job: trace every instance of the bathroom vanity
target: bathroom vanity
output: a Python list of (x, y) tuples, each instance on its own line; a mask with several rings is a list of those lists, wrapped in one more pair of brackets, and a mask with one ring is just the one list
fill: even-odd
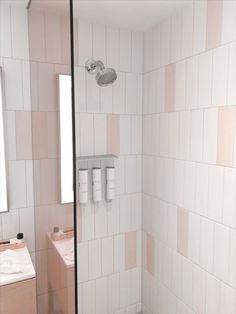
[(60, 308), (63, 314), (71, 314), (75, 313), (74, 306), (74, 251), (73, 247), (74, 243), (74, 238), (72, 237), (67, 239), (55, 241), (52, 238), (50, 233), (48, 233), (48, 272), (50, 289), (52, 290), (56, 298), (60, 305)]
[[(7, 273), (1, 274), (0, 279), (0, 313), (9, 314), (36, 314), (36, 285), (35, 272), (34, 267), (31, 260), (29, 252), (26, 246), (20, 249), (12, 250), (5, 251), (0, 253), (0, 260), (4, 258), (7, 260), (7, 256), (8, 251), (14, 259), (14, 264), (18, 261), (22, 268), (22, 271), (16, 270), (15, 273)], [(8, 261), (10, 261), (9, 257)]]

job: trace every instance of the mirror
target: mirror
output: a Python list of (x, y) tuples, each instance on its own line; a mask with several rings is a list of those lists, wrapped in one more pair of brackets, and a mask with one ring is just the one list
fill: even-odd
[(3, 118), (3, 79), (2, 70), (0, 66), (0, 212), (4, 212), (8, 211), (7, 194), (6, 172), (6, 166), (5, 147), (4, 131)]
[(60, 137), (60, 178), (61, 200), (61, 204), (73, 202), (73, 162), (72, 139), (72, 119), (71, 96), (71, 76), (69, 75), (59, 74), (59, 115)]

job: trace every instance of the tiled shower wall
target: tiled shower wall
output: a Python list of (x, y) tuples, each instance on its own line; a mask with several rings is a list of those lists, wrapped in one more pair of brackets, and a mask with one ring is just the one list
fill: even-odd
[[(106, 203), (104, 194), (102, 203), (94, 205), (91, 199), (87, 205), (81, 207), (79, 230), (80, 236), (78, 264), (79, 278), (79, 305), (80, 313), (135, 313), (141, 311), (141, 196), (142, 186), (141, 182), (142, 126), (142, 105), (143, 33), (110, 27), (103, 25), (90, 24), (80, 19), (79, 24), (79, 66), (76, 66), (76, 115), (77, 137), (77, 155), (90, 155), (113, 154), (117, 155), (118, 159), (106, 161), (102, 160), (82, 163), (90, 169), (94, 166), (102, 166), (103, 170), (106, 166), (114, 163), (116, 168), (116, 199), (110, 203)], [(92, 57), (103, 61), (106, 66), (115, 68), (118, 75), (117, 81), (111, 86), (99, 88), (94, 77), (86, 73), (84, 66), (86, 61)]]
[(18, 232), (23, 232), (27, 245), (34, 262), (35, 258), (34, 207), (33, 186), (32, 151), (31, 116), (30, 85), (29, 52), (28, 35), (27, 11), (22, 8), (0, 3), (0, 66), (2, 67), (4, 87), (4, 116), (5, 138), (7, 166), (8, 202), (9, 208), (9, 212), (0, 214), (0, 239), (14, 238)]
[(235, 63), (236, 1), (216, 1), (190, 1), (190, 4), (145, 33), (144, 38), (144, 96), (143, 119), (143, 247), (142, 300), (144, 313), (235, 313), (236, 291), (235, 255), (236, 245), (236, 205), (235, 201), (236, 181), (236, 120), (235, 79), (236, 67)]

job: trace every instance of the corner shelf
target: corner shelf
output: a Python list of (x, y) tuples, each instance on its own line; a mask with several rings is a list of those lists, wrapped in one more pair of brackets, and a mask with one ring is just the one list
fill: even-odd
[(82, 160), (94, 160), (101, 159), (99, 160), (104, 159), (111, 159), (118, 158), (118, 156), (113, 154), (107, 154), (103, 155), (97, 155), (81, 156), (75, 158), (79, 161)]

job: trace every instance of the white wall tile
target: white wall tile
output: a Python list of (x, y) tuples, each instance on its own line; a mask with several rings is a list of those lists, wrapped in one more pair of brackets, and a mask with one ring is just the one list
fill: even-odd
[(216, 163), (217, 149), (217, 137), (218, 117), (218, 110), (216, 109), (208, 109), (204, 111), (204, 129), (203, 150), (203, 161), (209, 163), (214, 164)]
[(84, 313), (89, 313), (93, 314), (97, 311), (94, 310), (96, 309), (95, 302), (95, 281), (90, 281), (83, 283), (81, 286), (81, 312)]
[(236, 43), (232, 43), (229, 47), (229, 55), (228, 74), (228, 80), (227, 99), (227, 104), (231, 105), (235, 105), (236, 103), (236, 93), (235, 89), (236, 81), (236, 74), (234, 70), (236, 67)]
[(230, 229), (221, 225), (217, 224), (215, 224), (214, 237), (214, 258), (213, 269), (213, 273), (216, 277), (221, 279), (225, 281), (228, 279), (229, 271), (229, 265), (230, 243)]
[(181, 111), (179, 115), (179, 141), (178, 154), (179, 158), (187, 160), (190, 159), (190, 150), (191, 130), (191, 111)]
[(190, 109), (197, 108), (198, 106), (198, 60), (199, 60), (198, 56), (194, 56), (186, 60), (186, 108)]
[(171, 45), (171, 20), (170, 18), (165, 20), (161, 23), (161, 66), (166, 65), (170, 63)]
[(175, 11), (171, 18), (171, 62), (175, 62), (181, 59), (182, 38), (182, 9), (181, 11), (180, 9)]
[(88, 281), (89, 263), (88, 245), (88, 242), (82, 242), (78, 244), (78, 257), (80, 262), (80, 266), (78, 269), (79, 279), (80, 283), (87, 281)]
[(206, 285), (206, 272), (199, 267), (194, 265), (193, 268), (193, 308), (196, 312), (197, 313), (204, 313), (205, 309), (205, 305)]
[(229, 267), (228, 278), (227, 282), (233, 287), (236, 288), (236, 270), (235, 266), (236, 260), (236, 231), (235, 229), (231, 229), (230, 232), (230, 246), (229, 263)]
[(196, 167), (196, 184), (195, 203), (195, 211), (200, 214), (205, 216), (207, 215), (208, 195), (208, 185), (209, 177), (208, 170), (208, 166), (204, 164), (197, 164)]
[(127, 72), (131, 70), (131, 31), (123, 29), (120, 29), (120, 46), (119, 55), (120, 59), (119, 64), (119, 70), (122, 71), (127, 71)]
[(142, 73), (143, 71), (143, 33), (138, 31), (132, 31), (132, 52), (131, 67), (131, 71), (137, 73)]
[(24, 110), (26, 111), (30, 111), (31, 109), (31, 92), (30, 75), (30, 65), (28, 61), (22, 61), (22, 72), (23, 94)]
[(127, 156), (125, 162), (125, 179), (126, 187), (125, 189), (126, 193), (133, 193), (137, 191), (137, 181), (136, 177), (137, 175), (136, 160), (136, 156)]
[(76, 65), (75, 70), (75, 85), (80, 87), (75, 89), (75, 98), (76, 112), (86, 112), (86, 71), (84, 67), (77, 67)]
[(93, 58), (96, 60), (101, 60), (105, 65), (106, 63), (106, 49), (105, 45), (106, 39), (106, 29), (104, 25), (94, 24), (92, 26), (92, 40)]
[(152, 28), (144, 33), (144, 48), (143, 46), (144, 51), (143, 60), (144, 64), (143, 65), (144, 73), (148, 72), (152, 70), (153, 62), (153, 39)]
[(168, 154), (168, 114), (166, 113), (162, 113), (164, 114), (160, 114), (160, 155), (163, 156), (167, 156)]
[(22, 73), (21, 62), (18, 60), (8, 59), (4, 59), (3, 65), (4, 69), (4, 76), (5, 90), (6, 104), (6, 108), (9, 110), (22, 110), (23, 108), (23, 101), (22, 80)]
[(26, 184), (25, 165), (25, 161), (12, 161), (8, 163), (8, 176), (9, 174), (8, 180), (9, 202), (9, 207), (10, 209), (17, 208), (27, 207), (26, 188)]
[(102, 239), (102, 274), (105, 275), (112, 274), (113, 272), (113, 255), (114, 257), (113, 250), (113, 239), (111, 236), (110, 238), (106, 238)]
[(101, 276), (101, 241), (99, 240), (94, 240), (89, 242), (89, 278), (90, 280)]
[(207, 107), (211, 106), (212, 102), (212, 55), (212, 51), (209, 51), (199, 56), (199, 65), (198, 86), (198, 107)]
[(100, 89), (101, 105), (101, 110), (99, 111), (106, 113), (112, 113), (113, 109), (113, 92), (112, 85)]
[(81, 66), (85, 66), (86, 61), (91, 58), (92, 58), (92, 25), (80, 19), (78, 26), (78, 33), (79, 51), (78, 50), (79, 58), (79, 65)]
[(165, 95), (165, 70), (166, 69), (162, 68), (157, 71), (157, 80), (156, 89), (157, 97), (156, 101), (157, 113), (162, 112), (164, 111)]
[(231, 314), (235, 313), (236, 308), (236, 304), (235, 289), (232, 288), (228, 286), (223, 283), (221, 283), (220, 294), (220, 313), (222, 314), (227, 313)]
[(108, 231), (108, 235), (112, 235), (120, 233), (119, 232), (119, 199), (117, 196), (116, 199), (107, 205), (107, 219)]
[(120, 115), (120, 154), (124, 155), (129, 154), (130, 154), (131, 150), (131, 117), (128, 115)]
[(205, 0), (201, 1), (194, 1), (194, 25), (193, 30), (194, 28), (193, 47), (193, 52), (194, 54), (202, 52), (205, 50), (206, 38), (206, 34), (207, 14), (207, 2), (208, 1)]
[(94, 211), (95, 225), (95, 237), (97, 238), (106, 237), (107, 235), (107, 211), (104, 202), (102, 202), (94, 204)]
[(201, 230), (200, 251), (200, 266), (201, 266), (208, 271), (211, 272), (213, 271), (213, 265), (214, 237), (214, 223), (208, 219), (202, 218), (201, 221)]
[(108, 277), (108, 311), (109, 313), (113, 313), (117, 311), (119, 308), (119, 274), (113, 274), (113, 275)]
[(200, 245), (200, 236), (201, 228), (200, 230), (201, 224), (201, 219), (199, 215), (196, 215), (192, 213), (190, 213), (189, 216), (189, 231), (188, 250), (188, 255), (191, 260), (196, 263), (199, 263)]
[(232, 41), (236, 39), (236, 5), (235, 1), (225, 0), (223, 2), (222, 27), (222, 37), (221, 41), (222, 43), (226, 43)]
[(129, 195), (121, 195), (120, 198), (120, 233), (129, 232), (131, 228), (131, 205), (132, 207), (131, 200), (131, 196)]
[(32, 207), (28, 207), (30, 208), (23, 208), (19, 210), (19, 230), (24, 234), (24, 238), (28, 248), (30, 252), (34, 252), (35, 250), (35, 225), (34, 208)]
[(13, 111), (5, 111), (4, 113), (5, 135), (5, 139), (6, 159), (9, 160), (15, 160), (16, 158), (16, 143), (15, 124), (15, 112)]
[(160, 67), (161, 61), (161, 32), (160, 25), (158, 25), (153, 28), (153, 68), (156, 69)]
[(208, 205), (208, 217), (216, 221), (221, 222), (222, 218), (223, 195), (223, 185), (224, 173), (224, 169), (223, 167), (213, 166), (209, 166), (209, 174)]
[(120, 273), (120, 307), (123, 308), (127, 307), (129, 305), (129, 301), (131, 292), (130, 288), (131, 288), (130, 276), (130, 272), (129, 271), (125, 271)]
[(212, 274), (207, 273), (206, 276), (206, 313), (208, 314), (219, 313), (220, 291), (220, 282), (216, 277), (211, 275)]
[(190, 1), (190, 4), (185, 6), (182, 10), (182, 55), (181, 53), (183, 59), (184, 58), (191, 56), (193, 52), (193, 25), (194, 5), (194, 1)]
[(225, 168), (224, 173), (224, 187), (223, 202), (223, 206), (222, 210), (223, 214), (222, 222), (227, 225), (235, 229), (236, 225), (236, 210), (235, 212), (236, 200), (235, 192), (236, 186), (236, 170), (232, 168)]
[(193, 295), (193, 291), (192, 287), (193, 283), (193, 266), (192, 262), (187, 259), (183, 258), (182, 261), (183, 272), (182, 273), (182, 286), (183, 284), (182, 293), (182, 299), (190, 308), (192, 307)]
[(179, 153), (178, 151), (179, 147), (179, 113), (173, 112), (169, 114), (169, 121), (168, 119), (169, 129), (168, 131), (169, 135), (169, 156), (172, 157), (178, 157)]
[(86, 91), (87, 105), (87, 112), (96, 113), (100, 111), (100, 90), (98, 85), (94, 77), (88, 73), (86, 73), (86, 83), (87, 87)]
[(131, 117), (132, 130), (131, 135), (132, 135), (131, 146), (131, 153), (134, 154), (141, 154), (142, 152), (142, 141), (140, 140), (142, 137), (142, 117), (141, 115), (137, 116), (137, 115)]
[(134, 230), (141, 230), (142, 222), (142, 197), (141, 193), (139, 194), (133, 194), (132, 196), (131, 203), (132, 201), (131, 210), (131, 229)]
[(94, 127), (93, 114), (81, 113), (80, 116), (80, 127), (81, 155), (93, 155), (94, 153)]
[[(147, 115), (143, 116), (143, 153), (146, 154), (151, 154), (152, 150), (152, 116), (150, 115)], [(153, 122), (155, 122), (154, 120)]]
[(106, 154), (107, 148), (107, 118), (105, 114), (95, 114), (94, 117), (94, 151), (95, 155), (99, 155)]
[(101, 313), (105, 314), (108, 313), (108, 300), (107, 291), (108, 285), (107, 287), (108, 281), (106, 277), (104, 277), (96, 280), (96, 292), (95, 313), (101, 314)]
[(135, 114), (137, 111), (137, 75), (132, 73), (127, 73), (126, 76), (126, 113), (129, 114)]
[(114, 272), (118, 272), (123, 271), (125, 266), (124, 263), (125, 259), (124, 254), (125, 246), (124, 239), (124, 235), (122, 234), (120, 235), (114, 236)]
[(94, 228), (95, 224), (94, 219), (94, 205), (90, 202), (84, 206), (81, 206), (81, 212), (82, 218), (81, 216), (82, 222), (82, 240), (84, 241), (94, 239)]
[(194, 211), (195, 194), (196, 188), (196, 164), (193, 162), (185, 162), (184, 169), (184, 188), (183, 203), (183, 207)]
[(113, 112), (115, 113), (124, 114), (125, 112), (125, 73), (119, 72), (117, 74), (117, 79), (114, 85), (113, 86)]
[[(159, 154), (160, 147), (160, 143), (159, 124), (159, 115), (155, 114), (156, 115), (152, 115), (151, 120), (152, 118), (151, 125), (152, 129), (151, 132), (151, 150), (152, 154), (158, 156)], [(145, 142), (150, 141), (150, 139), (146, 138)]]
[(3, 239), (15, 238), (18, 232), (20, 232), (19, 217), (19, 213), (18, 209), (14, 209), (16, 210), (12, 210), (6, 213), (3, 213), (1, 219), (2, 217), (2, 233)]
[(203, 153), (203, 110), (194, 110), (193, 112), (192, 110), (191, 125), (191, 143), (190, 156), (192, 161), (202, 161)]
[(184, 110), (186, 107), (186, 63), (185, 61), (181, 61), (176, 64), (176, 74), (175, 101), (175, 110)]
[(11, 57), (12, 55), (12, 45), (11, 26), (11, 8), (9, 5), (5, 5), (1, 4), (0, 11), (0, 55), (3, 57)]
[(223, 46), (219, 48), (218, 48), (213, 51), (213, 64), (212, 85), (212, 105), (215, 106), (219, 106), (226, 103), (227, 93), (227, 75), (228, 65), (229, 47), (227, 46)]
[(106, 48), (107, 62), (107, 66), (110, 67), (114, 68), (118, 70), (119, 68), (119, 31), (117, 28), (109, 27), (107, 25), (106, 32)]

